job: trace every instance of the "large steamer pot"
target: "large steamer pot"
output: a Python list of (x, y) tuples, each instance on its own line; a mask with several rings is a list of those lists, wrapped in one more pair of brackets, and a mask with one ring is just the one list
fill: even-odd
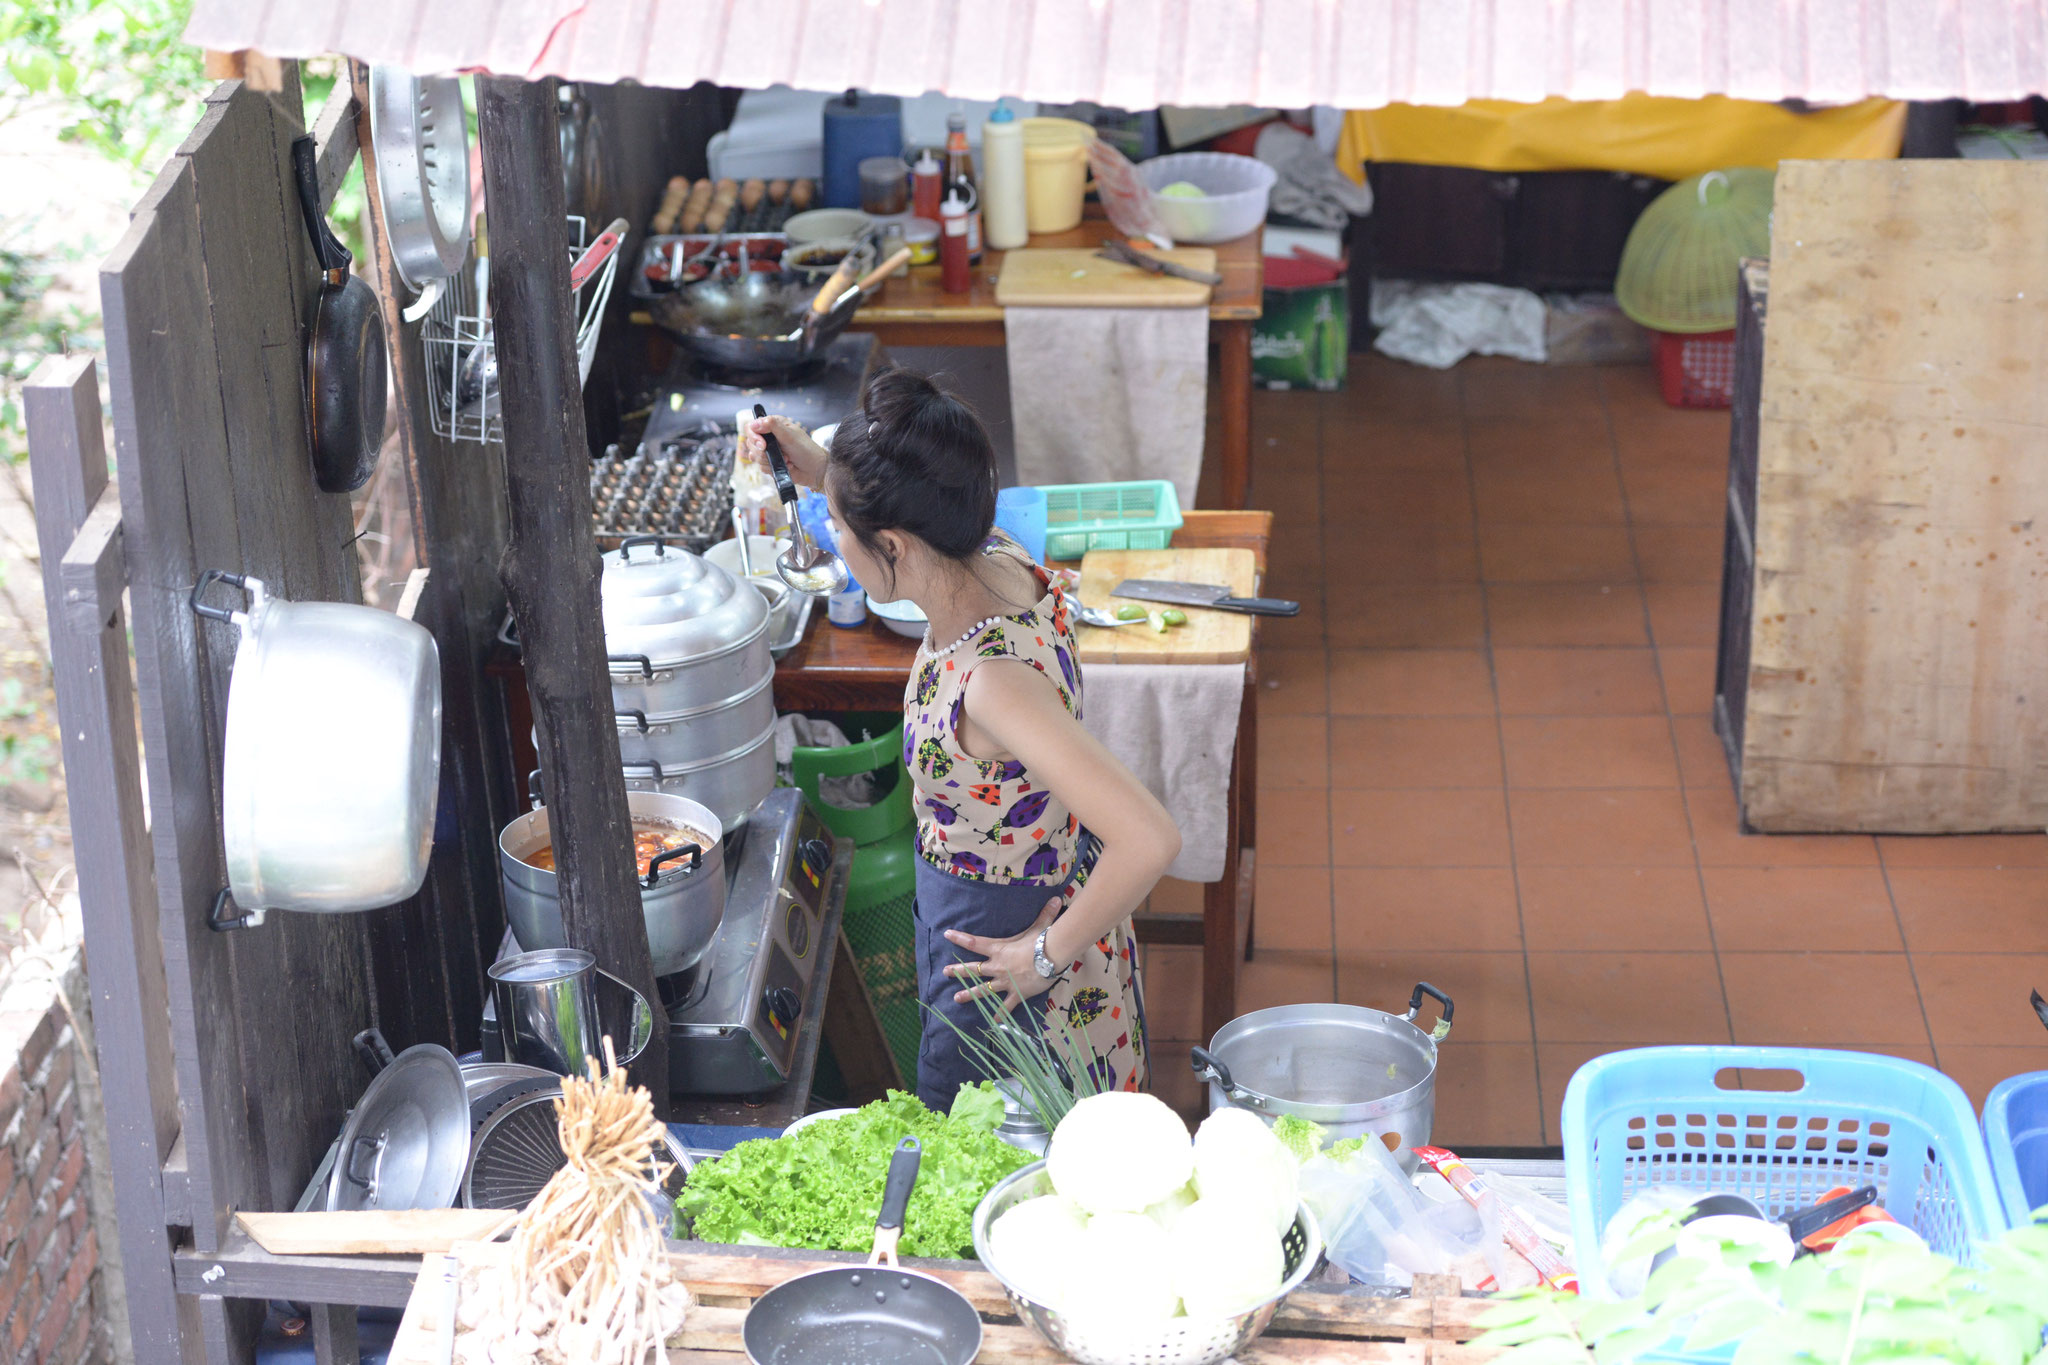
[[(1368, 1136), (1382, 1140), (1411, 1175), (1418, 1165), (1411, 1149), (1428, 1143), (1432, 1129), (1438, 1044), (1450, 1031), (1454, 1006), (1449, 997), (1427, 982), (1416, 985), (1405, 1015), (1340, 1004), (1299, 1004), (1259, 1010), (1232, 1020), (1216, 1033), (1207, 1048), (1192, 1048), (1193, 1069), (1208, 1085), (1210, 1112), (1232, 1105), (1250, 1110), (1269, 1124), (1289, 1113), (1324, 1126), (1331, 1141)], [(1438, 1002), (1442, 1013), (1428, 1031), (1415, 1022), (1425, 995)]]
[(629, 793), (661, 793), (685, 797), (700, 802), (716, 813), (728, 831), (739, 829), (775, 785), (774, 719), (771, 712), (766, 728), (758, 736), (725, 753), (686, 764), (627, 763), (623, 771)]
[(743, 696), (774, 671), (767, 638), (769, 608), (762, 595), (715, 565), (656, 536), (628, 537), (617, 550), (604, 553), (600, 584), (604, 630), (615, 709), (623, 726), (632, 727), (634, 715), (672, 715)]
[[(655, 975), (664, 976), (685, 970), (699, 960), (720, 926), (725, 904), (723, 824), (708, 806), (682, 797), (655, 792), (628, 791), (629, 810), (636, 827), (652, 822), (693, 829), (708, 835), (709, 845), (684, 856), (663, 854), (647, 876), (640, 878), (642, 904)], [(556, 872), (531, 866), (525, 859), (552, 842), (547, 807), (541, 806), (509, 823), (499, 837), (501, 875), (507, 918), (522, 950), (566, 947)]]
[(710, 561), (651, 536), (630, 538), (602, 558), (601, 597), (621, 755), (629, 788), (683, 795), (711, 807), (728, 829), (737, 828), (774, 786), (772, 659), (768, 626), (771, 609), (762, 593)]

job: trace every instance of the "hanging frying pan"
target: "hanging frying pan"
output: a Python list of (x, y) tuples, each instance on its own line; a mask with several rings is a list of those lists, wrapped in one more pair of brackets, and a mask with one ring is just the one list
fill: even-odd
[(374, 470), (383, 435), (387, 390), (386, 343), (376, 295), (366, 282), (350, 273), (351, 253), (332, 235), (321, 209), (313, 137), (295, 138), (292, 153), (302, 209), (323, 279), (307, 347), (308, 434), (317, 486), (326, 493), (347, 493), (365, 484)]

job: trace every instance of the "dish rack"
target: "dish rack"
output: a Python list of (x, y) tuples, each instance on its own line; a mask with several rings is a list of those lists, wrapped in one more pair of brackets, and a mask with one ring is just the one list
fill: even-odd
[[(492, 320), (479, 301), (488, 298), (489, 257), (478, 257), (473, 267), (453, 275), (423, 323), (421, 335), (428, 378), (430, 419), (435, 433), (451, 440), (484, 443), (502, 441), (502, 433)], [(621, 251), (616, 250), (574, 293), (579, 381), (587, 381), (594, 359), (598, 334), (616, 275)], [(568, 215), (569, 261), (576, 261), (591, 237), (583, 216)]]

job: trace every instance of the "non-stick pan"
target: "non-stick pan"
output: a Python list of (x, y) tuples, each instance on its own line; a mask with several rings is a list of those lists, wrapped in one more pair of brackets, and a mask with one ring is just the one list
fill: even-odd
[(895, 1253), (922, 1152), (916, 1138), (905, 1136), (892, 1154), (872, 1251), (867, 1264), (811, 1272), (778, 1285), (756, 1300), (743, 1322), (743, 1344), (752, 1365), (967, 1365), (980, 1351), (983, 1327), (975, 1308), (961, 1293), (927, 1273), (898, 1267)]
[(304, 218), (323, 277), (314, 319), (307, 343), (308, 433), (317, 487), (328, 493), (345, 493), (364, 485), (372, 475), (383, 436), (387, 391), (386, 342), (376, 294), (366, 282), (351, 274), (352, 255), (330, 231), (321, 208), (313, 137), (301, 136), (293, 142), (294, 169)]

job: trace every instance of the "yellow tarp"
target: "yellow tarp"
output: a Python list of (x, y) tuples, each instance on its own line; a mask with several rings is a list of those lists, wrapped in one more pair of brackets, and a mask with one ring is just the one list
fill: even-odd
[(1634, 94), (1613, 101), (1548, 100), (1535, 104), (1480, 99), (1455, 108), (1400, 105), (1347, 113), (1337, 152), (1337, 166), (1360, 182), (1365, 161), (1435, 164), (1504, 172), (1551, 170), (1613, 170), (1675, 181), (1710, 170), (1735, 166), (1775, 167), (1780, 159), (1889, 159), (1898, 155), (1906, 118), (1905, 103), (1875, 98), (1847, 106), (1796, 113), (1775, 104), (1717, 96), (1683, 99)]

